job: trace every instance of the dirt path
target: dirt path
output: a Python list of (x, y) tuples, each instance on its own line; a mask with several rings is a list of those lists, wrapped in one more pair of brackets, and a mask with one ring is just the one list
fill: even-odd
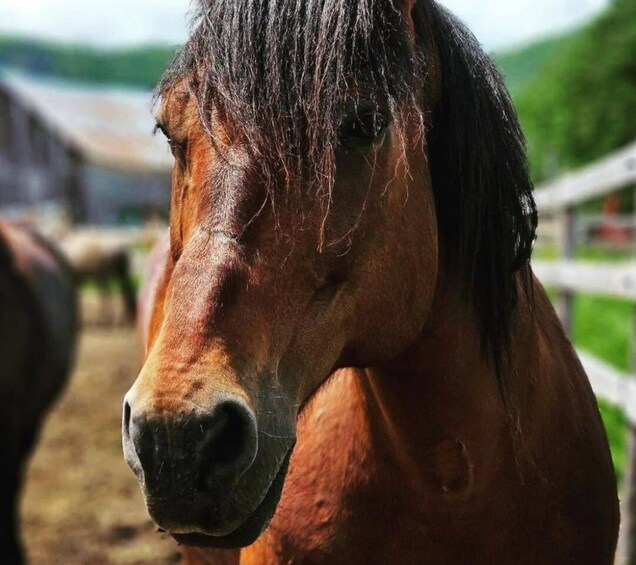
[(134, 331), (126, 329), (104, 330), (92, 328), (83, 333), (77, 367), (65, 395), (49, 416), (29, 468), (22, 508), (22, 533), (30, 564), (34, 565), (167, 564), (179, 561), (175, 543), (166, 536), (158, 533), (148, 518), (135, 479), (121, 457), (120, 414), (122, 398), (136, 376), (140, 355)]

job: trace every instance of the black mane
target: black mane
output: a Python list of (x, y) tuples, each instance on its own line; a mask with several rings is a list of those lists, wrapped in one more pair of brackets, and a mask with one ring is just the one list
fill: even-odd
[(432, 39), (437, 48), (442, 74), (442, 96), (433, 118), (433, 128), (428, 134), (432, 174), (441, 236), (461, 274), (477, 310), (484, 342), (493, 352), (495, 360), (499, 363), (510, 353), (510, 329), (511, 313), (517, 301), (519, 289), (528, 294), (531, 288), (530, 260), (537, 227), (537, 214), (527, 162), (525, 140), (513, 105), (500, 73), (469, 30), (450, 13), (433, 2), (427, 0), (418, 2), (415, 14), (417, 32), (422, 41)]
[[(251, 149), (286, 173), (288, 181), (309, 165), (328, 196), (333, 182), (337, 130), (342, 111), (343, 97), (353, 84), (372, 85), (374, 95), (386, 102), (398, 127), (407, 113), (417, 111), (423, 117), (428, 111), (418, 97), (418, 85), (426, 82), (431, 58), (438, 58), (442, 83), (441, 100), (433, 112), (430, 131), (426, 132), (441, 235), (452, 267), (459, 272), (478, 314), (483, 341), (500, 367), (510, 351), (510, 324), (520, 279), (527, 290), (531, 274), (529, 264), (537, 217), (526, 160), (525, 143), (509, 95), (497, 70), (469, 31), (434, 0), (419, 0), (413, 12), (420, 53), (412, 50), (401, 12), (388, 0), (298, 0), (292, 1), (256, 0), (200, 0), (193, 35), (164, 77), (158, 89), (159, 96), (182, 78), (188, 78), (205, 123), (209, 124), (211, 107), (223, 113), (224, 118), (235, 124)], [(436, 48), (435, 54), (424, 52), (432, 43)]]

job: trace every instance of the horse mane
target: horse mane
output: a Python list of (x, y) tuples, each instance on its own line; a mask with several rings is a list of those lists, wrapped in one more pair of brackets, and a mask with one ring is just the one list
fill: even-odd
[[(345, 94), (354, 86), (367, 85), (375, 99), (387, 105), (398, 128), (415, 112), (431, 127), (427, 137), (441, 236), (451, 264), (465, 283), (466, 295), (475, 304), (485, 349), (490, 351), (499, 367), (510, 352), (510, 323), (517, 297), (519, 275), (527, 291), (530, 287), (530, 258), (537, 218), (527, 166), (524, 139), (512, 104), (500, 74), (469, 31), (459, 21), (432, 0), (419, 0), (413, 12), (418, 48), (412, 49), (402, 14), (390, 0), (298, 0), (294, 2), (269, 2), (265, 0), (200, 0), (195, 11), (193, 34), (159, 84), (156, 95), (161, 96), (184, 78), (198, 105), (203, 124), (212, 136), (212, 108), (235, 127), (246, 147), (260, 157), (267, 176), (282, 175), (287, 186), (309, 168), (319, 193), (329, 200), (335, 174), (335, 154)], [(430, 120), (424, 118), (431, 110), (423, 107), (419, 90), (429, 75), (431, 56), (426, 50), (433, 40), (439, 60), (442, 85), (441, 98)]]
[(390, 2), (371, 0), (349, 0), (274, 2), (263, 0), (198, 0), (194, 14), (192, 35), (161, 81), (157, 91), (159, 97), (184, 77), (189, 77), (189, 87), (199, 107), (202, 121), (211, 136), (213, 129), (210, 108), (214, 109), (240, 138), (244, 146), (257, 154), (265, 176), (282, 172), (287, 186), (303, 177), (302, 171), (310, 170), (311, 175), (304, 175), (303, 181), (319, 179), (317, 186), (327, 198), (332, 187), (339, 121), (349, 102), (346, 97), (355, 86), (373, 85), (370, 94), (387, 105), (394, 118), (398, 120), (405, 101), (414, 94), (413, 85), (417, 69), (400, 13)]
[(428, 138), (431, 170), (441, 237), (477, 311), (484, 347), (490, 350), (498, 367), (499, 382), (503, 385), (500, 369), (511, 353), (511, 317), (521, 289), (532, 300), (530, 262), (537, 224), (537, 211), (532, 193), (533, 187), (528, 168), (525, 141), (516, 112), (501, 74), (470, 31), (453, 15), (433, 1), (419, 1), (414, 12), (416, 32), (421, 41), (434, 41), (441, 70), (441, 99), (434, 112)]

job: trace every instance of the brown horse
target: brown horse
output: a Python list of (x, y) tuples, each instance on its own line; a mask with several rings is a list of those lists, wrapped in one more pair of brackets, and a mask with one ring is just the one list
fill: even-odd
[(122, 299), (126, 321), (132, 324), (136, 319), (136, 290), (131, 271), (130, 260), (130, 251), (127, 245), (117, 242), (101, 241), (90, 233), (78, 233), (66, 237), (62, 242), (62, 249), (73, 269), (79, 284), (93, 282), (99, 290), (101, 302), (100, 323), (107, 325), (113, 321), (113, 311), (111, 285), (116, 282)]
[(203, 0), (192, 37), (162, 82), (159, 122), (175, 154), (170, 245), (154, 295), (146, 362), (124, 405), (123, 432), (125, 457), (140, 481), (151, 517), (182, 544), (191, 563), (252, 563), (610, 564), (613, 560), (619, 520), (616, 484), (605, 432), (591, 387), (546, 295), (528, 265), (537, 222), (522, 135), (502, 80), (473, 38), (455, 18), (431, 0), (299, 0), (295, 2)]
[(73, 273), (62, 257), (47, 241), (27, 227), (0, 222), (0, 362), (2, 366), (0, 373), (0, 451), (2, 459), (0, 469), (0, 563), (22, 563), (18, 532), (17, 505), (24, 466), (35, 440), (45, 412), (60, 392), (68, 377), (73, 361), (76, 338), (76, 296)]

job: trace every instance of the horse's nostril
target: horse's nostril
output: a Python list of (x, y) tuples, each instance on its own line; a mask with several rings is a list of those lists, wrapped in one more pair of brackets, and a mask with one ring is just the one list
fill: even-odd
[(130, 424), (131, 414), (131, 410), (130, 403), (125, 399), (123, 410), (123, 422), (124, 436), (129, 437)]
[(132, 409), (131, 404), (126, 397), (124, 401), (122, 419), (123, 450), (125, 459), (131, 468), (140, 479), (142, 472), (142, 462), (139, 453), (138, 446), (136, 440), (137, 432), (132, 414)]
[(257, 445), (256, 427), (253, 416), (245, 407), (235, 402), (224, 402), (216, 407), (213, 413), (207, 418), (199, 422), (203, 434), (203, 438), (198, 448), (198, 454), (202, 478), (213, 481), (231, 476), (238, 478), (252, 463), (256, 455)]
[(238, 400), (226, 400), (216, 405), (210, 412), (185, 413), (169, 418), (151, 418), (146, 413), (136, 411), (129, 402), (124, 402), (123, 415), (124, 452), (127, 461), (143, 483), (147, 495), (163, 498), (199, 491), (217, 492), (235, 483), (252, 464), (257, 454), (257, 433), (255, 417), (250, 409)]

